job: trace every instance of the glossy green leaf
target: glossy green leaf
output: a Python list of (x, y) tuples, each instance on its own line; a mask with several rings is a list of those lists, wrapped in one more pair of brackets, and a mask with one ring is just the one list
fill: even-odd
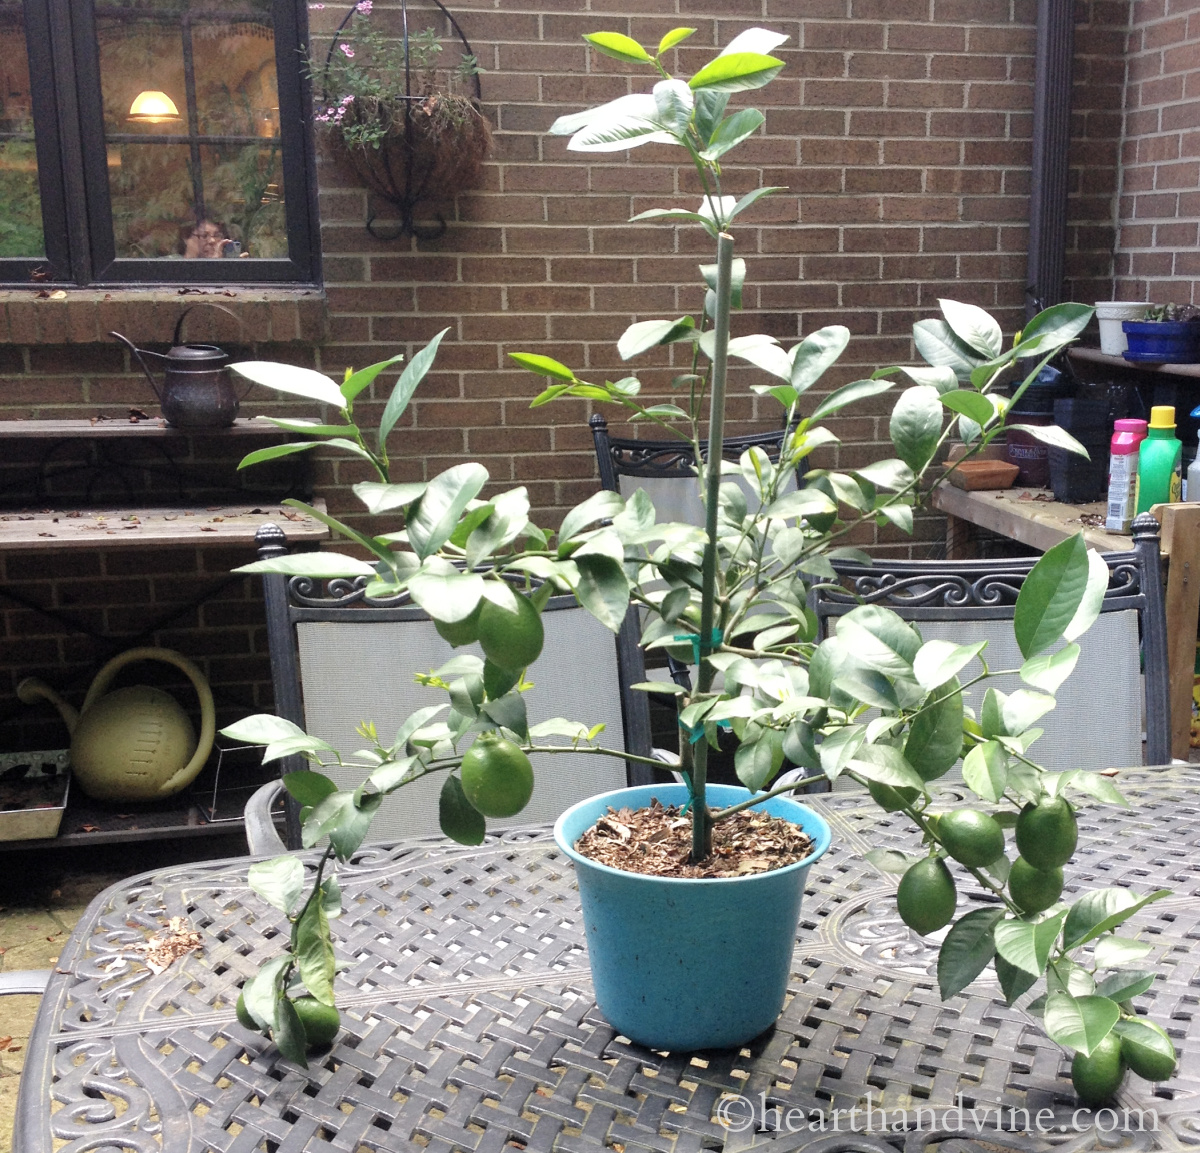
[(509, 353), (510, 358), (522, 366), (540, 375), (573, 383), (577, 378), (571, 369), (552, 358), (538, 354), (518, 353)]
[(931, 781), (943, 775), (959, 760), (962, 746), (963, 699), (956, 676), (931, 690), (932, 703), (925, 706), (913, 719), (905, 746), (905, 757), (924, 781)]
[(657, 106), (652, 95), (639, 93), (622, 99), (627, 103), (616, 102), (607, 110), (599, 113), (574, 135), (568, 144), (569, 151), (604, 153), (620, 151), (653, 142), (666, 143), (678, 143), (677, 139), (670, 133), (662, 130), (657, 121)]
[(625, 502), (619, 493), (608, 490), (600, 490), (570, 510), (563, 519), (557, 538), (563, 542), (570, 540), (585, 530), (601, 521), (609, 520), (619, 515), (625, 509)]
[(415, 755), (392, 761), (386, 761), (372, 772), (368, 778), (372, 786), (380, 792), (386, 794), (391, 792), (419, 776), (424, 775), (425, 767)]
[(1091, 459), (1087, 449), (1067, 431), (1055, 425), (1033, 425), (1017, 423), (1005, 425), (1010, 430), (1021, 431), (1052, 447), (1060, 448), (1086, 459)]
[(735, 753), (735, 771), (742, 784), (753, 793), (759, 791), (778, 773), (783, 764), (784, 756), (782, 747), (783, 733), (779, 730), (765, 729), (754, 743), (742, 741)]
[(1018, 596), (1014, 612), (1014, 631), (1021, 653), (1026, 659), (1046, 651), (1058, 641), (1075, 616), (1088, 589), (1091, 568), (1081, 532), (1050, 548), (1037, 562), (1024, 582)]
[(221, 729), (221, 734), (228, 737), (233, 741), (264, 745), (290, 737), (305, 736), (304, 730), (290, 721), (272, 714), (254, 714)]
[(952, 411), (966, 416), (980, 425), (988, 425), (994, 414), (994, 409), (989, 399), (980, 393), (969, 390), (958, 389), (953, 391), (941, 394), (941, 401), (944, 407)]
[(963, 761), (963, 778), (968, 787), (980, 797), (993, 803), (998, 803), (1008, 783), (1008, 755), (998, 742), (990, 740), (983, 744), (977, 745), (970, 750)]
[(1049, 693), (1054, 693), (1069, 676), (1074, 669), (1081, 651), (1078, 645), (1072, 643), (1053, 653), (1044, 653), (1031, 657), (1022, 664), (1019, 675), (1024, 682)]
[(722, 121), (709, 141), (707, 146), (701, 154), (703, 160), (716, 161), (747, 138), (755, 134), (765, 121), (763, 114), (757, 109), (743, 109)]
[(575, 590), (578, 600), (599, 622), (616, 634), (620, 629), (629, 606), (629, 583), (621, 563), (607, 555), (582, 551), (571, 557), (579, 569), (579, 579)]
[(912, 664), (922, 644), (920, 636), (913, 627), (890, 610), (873, 605), (862, 605), (841, 617), (837, 624), (838, 635), (851, 650), (858, 661), (889, 676), (913, 677)]
[(1157, 975), (1151, 971), (1121, 971), (1111, 975), (1096, 987), (1097, 994), (1108, 997), (1115, 1001), (1123, 1002), (1146, 993), (1153, 985)]
[(1062, 991), (1048, 995), (1044, 1017), (1044, 1025), (1048, 1036), (1057, 1043), (1088, 1056), (1109, 1033), (1120, 1017), (1119, 1005), (1106, 997), (1097, 995), (1074, 997)]
[[(307, 451), (321, 446), (324, 442), (319, 440), (309, 442), (293, 443), (272, 446), (251, 452), (242, 458), (237, 466), (239, 470), (267, 461)], [(345, 428), (339, 428), (338, 433), (344, 432)]]
[(287, 792), (302, 806), (314, 806), (330, 794), (337, 791), (337, 786), (330, 778), (318, 772), (306, 770), (299, 770), (283, 774), (281, 780)]
[(1052, 349), (1066, 344), (1080, 335), (1087, 326), (1095, 312), (1094, 307), (1075, 303), (1062, 303), (1046, 309), (1031, 319), (1022, 330), (1019, 350), (1022, 356), (1040, 357)]
[(1012, 965), (1036, 977), (1043, 975), (1051, 951), (1056, 941), (1066, 915), (1064, 911), (1038, 923), (1012, 919), (1004, 920), (995, 926), (994, 935), (997, 952)]
[(266, 861), (258, 861), (251, 865), (248, 871), (248, 880), (251, 888), (268, 903), (286, 914), (290, 913), (303, 893), (305, 885), (305, 872), (302, 864), (295, 856), (282, 856)]
[(930, 463), (942, 432), (943, 412), (938, 391), (930, 386), (913, 386), (902, 393), (894, 406), (889, 425), (889, 435), (899, 457), (915, 472), (920, 472)]
[(451, 774), (446, 777), (439, 795), (439, 822), (442, 832), (452, 840), (465, 845), (477, 845), (482, 843), (486, 834), (486, 820), (468, 801), (458, 777)]
[[(355, 426), (325, 424), (313, 421), (299, 420), (260, 416), (254, 419), (264, 422), (288, 432), (314, 437), (344, 436), (348, 431), (352, 431)], [(289, 445), (276, 447), (293, 447)]]
[(913, 326), (913, 338), (918, 352), (932, 366), (952, 369), (958, 379), (966, 380), (983, 359), (978, 353), (958, 337), (944, 320), (928, 319), (915, 322)]
[[(735, 201), (728, 212), (728, 219), (730, 223), (760, 199), (788, 189), (784, 186), (761, 186), (754, 189)], [(697, 94), (697, 102), (699, 106), (701, 94)]]
[(1005, 998), (1006, 1004), (1011, 1005), (1037, 982), (1038, 977), (1025, 971), (1010, 963), (998, 954), (994, 959), (994, 967)]
[(939, 394), (945, 394), (956, 390), (958, 386), (958, 379), (952, 367), (943, 366), (937, 367), (931, 366), (905, 366), (898, 369), (915, 384), (928, 386), (936, 388)]
[(328, 1005), (334, 1004), (333, 982), (336, 970), (336, 966), (328, 922), (323, 902), (318, 899), (310, 900), (295, 925), (295, 947), (300, 975), (310, 994), (318, 1000)]
[(286, 995), (276, 998), (272, 1034), (275, 1043), (285, 1058), (304, 1068), (308, 1067), (306, 1054), (307, 1042), (302, 1023), (292, 1003)]
[(812, 386), (839, 357), (849, 343), (850, 335), (848, 328), (841, 325), (830, 325), (813, 332), (789, 351), (792, 364), (790, 384), (797, 392), (802, 393)]
[(638, 42), (625, 35), (614, 32), (586, 33), (583, 38), (603, 54), (624, 62), (641, 63), (650, 62), (652, 58)]
[(428, 344), (414, 355), (400, 376), (391, 394), (381, 417), (377, 435), (380, 448), (385, 446), (387, 438), (406, 409), (416, 389), (433, 365), (440, 343), (448, 331), (448, 326), (435, 335)]
[(923, 784), (921, 777), (900, 751), (892, 746), (879, 744), (869, 745), (864, 744), (849, 762), (849, 767), (867, 779), (896, 787), (922, 788)]
[(986, 641), (968, 645), (958, 645), (946, 640), (935, 639), (923, 643), (912, 662), (913, 673), (918, 683), (928, 692), (955, 676), (982, 652), (988, 646)]
[(627, 328), (618, 341), (617, 350), (623, 360), (628, 360), (654, 347), (682, 339), (695, 337), (695, 322), (690, 316), (674, 320), (654, 320), (634, 323)]
[(694, 97), (691, 89), (682, 81), (674, 79), (664, 79), (655, 84), (652, 91), (656, 107), (656, 119), (658, 124), (678, 138), (684, 138), (688, 131), (694, 106)]
[(394, 484), (375, 482), (361, 482), (353, 485), (353, 490), (371, 514), (375, 515), (406, 507), (421, 496), (427, 488), (426, 482), (414, 482)]
[(1157, 890), (1149, 895), (1141, 898), (1126, 888), (1110, 887), (1087, 892), (1071, 906), (1064, 930), (1064, 945), (1069, 950), (1098, 937), (1103, 933), (1115, 928), (1146, 906), (1170, 895), (1170, 890)]
[(417, 555), (423, 559), (435, 552), (448, 540), (463, 512), (488, 480), (487, 470), (481, 465), (474, 463), (456, 465), (435, 477), (411, 512), (407, 528), (410, 542)]
[(693, 89), (710, 89), (727, 93), (759, 88), (770, 82), (783, 68), (783, 62), (773, 56), (750, 52), (736, 52), (719, 56), (690, 78), (688, 84)]
[(378, 376), (386, 369), (404, 359), (404, 354), (397, 354), (392, 357), (376, 363), (349, 375), (340, 386), (340, 391), (346, 402), (350, 403), (367, 388), (371, 385)]
[(245, 982), (242, 991), (243, 1000), (248, 1011), (262, 1030), (273, 1029), (275, 1018), (275, 1003), (280, 994), (279, 982), (282, 972), (292, 962), (289, 954), (276, 956), (265, 962), (251, 978)]
[(879, 395), (888, 391), (894, 386), (891, 380), (858, 380), (838, 388), (822, 400), (815, 408), (810, 419), (816, 421), (853, 403)]
[(343, 409), (346, 401), (338, 385), (322, 373), (303, 367), (268, 361), (247, 361), (230, 364), (230, 369), (252, 381), (278, 391), (300, 396), (330, 405), (339, 411)]
[(959, 993), (981, 974), (995, 954), (993, 931), (996, 924), (1004, 915), (1003, 908), (979, 908), (967, 913), (952, 925), (939, 950), (937, 972), (940, 995), (945, 1000)]
[(1114, 935), (1106, 935), (1097, 940), (1094, 950), (1094, 957), (1097, 969), (1116, 968), (1142, 960), (1152, 951), (1153, 946), (1150, 942), (1119, 937)]
[(376, 556), (380, 560), (389, 566), (395, 554), (392, 549), (332, 516), (321, 509), (296, 499), (290, 498), (282, 502), (285, 506), (291, 507), (324, 524), (338, 534)]
[[(731, 292), (731, 303), (734, 308), (741, 308), (742, 295), (746, 274), (746, 261), (741, 258), (736, 258), (732, 261), (730, 282)], [(708, 289), (716, 291), (718, 264), (701, 264), (699, 269)]]
[(453, 623), (464, 620), (474, 612), (483, 594), (484, 580), (478, 573), (459, 572), (450, 564), (436, 570), (425, 568), (413, 575), (408, 582), (408, 588), (414, 602), (437, 622)]
[(1089, 629), (1099, 616), (1110, 581), (1110, 571), (1107, 564), (1098, 552), (1089, 549), (1087, 553), (1088, 567), (1087, 586), (1080, 604), (1071, 620), (1063, 632), (1064, 639), (1070, 642), (1081, 636)]
[(947, 299), (940, 299), (939, 304), (944, 317), (952, 332), (964, 343), (984, 358), (999, 356), (1003, 350), (1003, 336), (999, 325), (986, 311), (976, 306)]
[(854, 470), (855, 475), (879, 489), (900, 490), (911, 484), (914, 478), (912, 471), (904, 462), (894, 458), (890, 458), (875, 462)]

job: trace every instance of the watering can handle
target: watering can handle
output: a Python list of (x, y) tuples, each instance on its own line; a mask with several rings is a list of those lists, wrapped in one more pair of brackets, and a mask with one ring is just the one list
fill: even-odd
[(162, 395), (150, 369), (145, 360), (145, 356), (153, 356), (166, 362), (168, 358), (163, 354), (137, 348), (133, 342), (123, 335), (114, 331), (109, 331), (107, 335), (116, 339), (126, 345), (137, 360), (148, 380), (155, 396), (162, 404)]
[(126, 665), (140, 660), (157, 660), (174, 665), (186, 674), (191, 681), (199, 699), (201, 710), (201, 729), (196, 750), (191, 760), (161, 786), (164, 795), (173, 791), (173, 782), (178, 780), (189, 781), (195, 776), (208, 758), (215, 736), (215, 708), (211, 689), (203, 673), (195, 663), (178, 652), (159, 647), (146, 646), (128, 650), (111, 659), (98, 673), (88, 691), (80, 714), (85, 714), (88, 708), (105, 693), (117, 672)]
[[(243, 335), (245, 330), (245, 319), (224, 306), (210, 301), (201, 301), (185, 308), (178, 318), (173, 337), (173, 343), (176, 347), (182, 343), (183, 326), (186, 318), (192, 309), (198, 306), (203, 306), (218, 309), (238, 321)], [(251, 379), (238, 399), (239, 404), (246, 399), (255, 382)]]

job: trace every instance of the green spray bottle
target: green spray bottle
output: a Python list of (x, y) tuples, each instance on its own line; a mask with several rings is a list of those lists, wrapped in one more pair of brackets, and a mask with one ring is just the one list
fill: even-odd
[(1182, 474), (1182, 445), (1175, 435), (1175, 411), (1173, 406), (1153, 406), (1146, 439), (1139, 446), (1137, 513), (1148, 511), (1153, 505), (1180, 501)]

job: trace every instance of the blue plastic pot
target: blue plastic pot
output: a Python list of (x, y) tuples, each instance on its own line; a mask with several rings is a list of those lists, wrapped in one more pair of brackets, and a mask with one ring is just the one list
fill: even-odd
[[(654, 797), (665, 805), (686, 803), (688, 790), (681, 784), (635, 787), (602, 794), (574, 805), (559, 817), (553, 832), (559, 848), (575, 863), (595, 992), (600, 1010), (619, 1033), (650, 1048), (683, 1052), (740, 1046), (773, 1025), (785, 1000), (799, 913), (809, 867), (830, 845), (830, 828), (820, 816), (790, 798), (775, 797), (760, 807), (801, 827), (814, 842), (814, 851), (801, 862), (767, 873), (724, 879), (672, 879), (623, 872), (594, 862), (574, 851), (574, 842), (610, 808), (646, 808)], [(748, 790), (732, 786), (708, 785), (709, 805), (719, 808), (748, 798)]]
[(1195, 321), (1123, 321), (1121, 327), (1127, 338), (1128, 350), (1123, 354), (1125, 359), (1137, 362), (1162, 363), (1195, 363), (1200, 360), (1200, 324)]

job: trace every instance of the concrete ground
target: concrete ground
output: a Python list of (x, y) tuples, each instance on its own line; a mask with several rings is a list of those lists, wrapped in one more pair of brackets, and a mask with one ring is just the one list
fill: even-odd
[[(75, 925), (93, 898), (109, 885), (140, 872), (192, 860), (244, 855), (246, 848), (241, 832), (174, 842), (154, 841), (121, 845), (0, 853), (0, 972), (52, 968)], [(0, 1153), (11, 1153), (17, 1088), (33, 1022), (41, 998), (34, 996), (11, 996), (0, 999)]]

